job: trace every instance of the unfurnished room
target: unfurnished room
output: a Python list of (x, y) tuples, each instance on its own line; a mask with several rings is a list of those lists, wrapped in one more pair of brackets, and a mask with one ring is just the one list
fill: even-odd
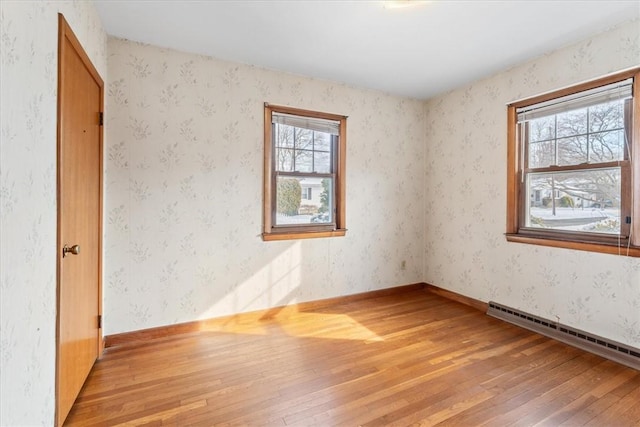
[(0, 0), (0, 426), (614, 426), (640, 426), (640, 4), (637, 0), (418, 1), (153, 0)]

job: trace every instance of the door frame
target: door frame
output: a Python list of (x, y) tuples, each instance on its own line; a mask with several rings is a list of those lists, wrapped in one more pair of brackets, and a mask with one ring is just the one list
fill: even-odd
[[(58, 72), (57, 95), (57, 136), (56, 159), (56, 208), (57, 212), (56, 239), (56, 339), (55, 378), (55, 400), (54, 425), (58, 426), (59, 408), (59, 390), (60, 374), (58, 365), (60, 345), (60, 298), (62, 251), (63, 244), (61, 232), (62, 225), (61, 220), (63, 214), (60, 201), (62, 196), (61, 179), (61, 167), (60, 163), (62, 148), (62, 133), (64, 118), (62, 112), (63, 100), (61, 96), (61, 90), (65, 77), (62, 73), (62, 59), (67, 48), (65, 40), (69, 42), (80, 58), (83, 64), (99, 86), (100, 113), (103, 114), (104, 108), (104, 82), (90, 60), (87, 54), (64, 17), (62, 13), (58, 13)], [(98, 315), (101, 319), (103, 307), (102, 299), (103, 217), (103, 187), (104, 183), (103, 164), (103, 152), (104, 126), (99, 125), (99, 198), (98, 239), (98, 275), (97, 279), (98, 293)], [(104, 349), (102, 322), (98, 326), (98, 349), (97, 353), (99, 358)]]

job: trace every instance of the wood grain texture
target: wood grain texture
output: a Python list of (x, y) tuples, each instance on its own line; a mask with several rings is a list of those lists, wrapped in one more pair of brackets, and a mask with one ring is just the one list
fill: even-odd
[(345, 236), (347, 231), (346, 229), (337, 229), (330, 231), (320, 231), (298, 232), (281, 232), (263, 233), (262, 237), (264, 241), (296, 240), (316, 238), (339, 237)]
[(298, 312), (315, 310), (333, 305), (353, 302), (361, 300), (405, 293), (409, 291), (421, 289), (425, 286), (424, 282), (355, 294), (276, 307), (268, 309), (236, 314), (234, 315), (158, 327), (111, 335), (105, 337), (105, 346), (110, 347), (130, 344), (168, 336), (205, 330), (213, 330), (235, 324), (245, 324), (275, 318), (285, 319), (290, 315)]
[(431, 284), (425, 284), (424, 289), (428, 291), (469, 306), (475, 308), (485, 314), (488, 309), (488, 303), (456, 293), (436, 286)]
[(630, 244), (640, 248), (640, 196), (638, 195), (640, 186), (640, 92), (637, 88), (640, 87), (640, 68), (636, 68), (634, 76), (634, 88), (636, 89), (633, 100), (632, 113), (631, 139), (633, 142), (630, 156), (632, 168), (631, 173), (631, 181), (632, 191), (635, 190), (632, 195), (631, 204), (631, 213), (632, 219)]
[(211, 331), (201, 331), (163, 337), (136, 344), (109, 348), (94, 368), (68, 419), (68, 425), (183, 425), (338, 426), (426, 426), (440, 423), (447, 426), (503, 425), (601, 425), (634, 426), (640, 423), (637, 401), (640, 396), (640, 372), (492, 318), (470, 307), (416, 287), (400, 293), (333, 304), (246, 323), (230, 324)]
[[(56, 335), (57, 346), (56, 363), (56, 424), (62, 424), (102, 348), (101, 332), (98, 323), (101, 306), (101, 281), (102, 141), (102, 129), (99, 123), (99, 117), (103, 104), (103, 83), (63, 16), (59, 15), (58, 101), (57, 202), (58, 211), (57, 236), (57, 312)], [(62, 245), (72, 246), (78, 244), (81, 251), (75, 255), (62, 256)]]
[(516, 108), (512, 106), (508, 106), (507, 111), (507, 205), (507, 214), (506, 233), (517, 233), (519, 228), (519, 201), (518, 162), (517, 120)]
[(530, 236), (515, 234), (506, 234), (506, 240), (510, 242), (522, 243), (575, 250), (587, 251), (594, 252), (633, 257), (640, 257), (640, 248), (635, 246), (627, 247), (581, 242), (575, 242), (559, 240), (548, 239)]
[(509, 107), (519, 108), (528, 106), (577, 93), (597, 87), (605, 86), (628, 78), (636, 77), (640, 71), (640, 67), (633, 67), (623, 71), (614, 73), (592, 80), (560, 89), (541, 94), (530, 98), (514, 101), (508, 104)]

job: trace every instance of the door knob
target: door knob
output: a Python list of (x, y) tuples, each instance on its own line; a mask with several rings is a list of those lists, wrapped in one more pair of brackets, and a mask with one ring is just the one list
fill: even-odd
[(78, 245), (77, 244), (70, 247), (65, 244), (62, 251), (63, 253), (63, 258), (68, 254), (78, 255), (80, 252), (80, 246)]

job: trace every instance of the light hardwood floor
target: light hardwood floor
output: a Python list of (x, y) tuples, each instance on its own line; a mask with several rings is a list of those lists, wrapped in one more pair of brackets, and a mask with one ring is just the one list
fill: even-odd
[(640, 372), (484, 315), (480, 311), (424, 290), (411, 290), (400, 294), (344, 303), (246, 324), (236, 322), (206, 330), (153, 339), (147, 342), (108, 348), (95, 366), (67, 420), (67, 425), (159, 425), (352, 426), (468, 426), (547, 425), (640, 426)]

